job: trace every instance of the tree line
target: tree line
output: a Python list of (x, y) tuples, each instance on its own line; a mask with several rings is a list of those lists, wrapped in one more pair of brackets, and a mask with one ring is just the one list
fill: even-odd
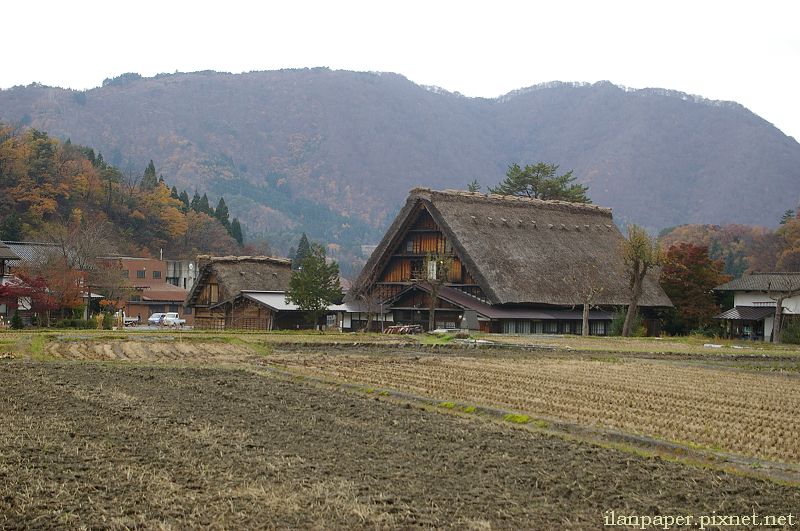
[(124, 172), (104, 160), (102, 155), (91, 148), (57, 140), (36, 129), (20, 130), (0, 123), (0, 240), (54, 241), (61, 227), (78, 224), (102, 227), (105, 241), (109, 242), (108, 252), (149, 256), (158, 255), (162, 250), (174, 258), (189, 258), (201, 252), (214, 253), (236, 253), (244, 242), (242, 226), (237, 218), (230, 219), (230, 213), (222, 196), (214, 209), (209, 203), (207, 195), (196, 192), (191, 200), (186, 191), (178, 192), (176, 187), (169, 188), (162, 174), (158, 176), (152, 160), (142, 174)]

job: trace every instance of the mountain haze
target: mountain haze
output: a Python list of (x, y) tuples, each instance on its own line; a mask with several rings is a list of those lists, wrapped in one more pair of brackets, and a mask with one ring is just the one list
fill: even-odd
[(33, 85), (0, 91), (0, 121), (29, 126), (100, 150), (106, 159), (126, 171), (140, 173), (151, 158), (160, 172), (180, 188), (208, 190), (225, 198), (233, 212), (245, 222), (251, 234), (261, 232), (285, 250), (303, 230), (314, 238), (347, 246), (375, 242), (412, 187), (463, 188), (475, 178), (485, 187), (500, 182), (509, 163), (555, 162), (587, 185), (593, 202), (613, 208), (617, 222), (632, 221), (654, 229), (685, 223), (737, 223), (774, 225), (785, 210), (795, 207), (800, 196), (800, 144), (739, 104), (713, 101), (661, 89), (630, 90), (605, 82), (590, 84), (551, 83), (512, 92), (497, 99), (471, 98), (416, 84), (397, 74), (336, 71), (320, 68), (234, 74), (207, 72), (169, 74), (146, 79), (131, 73), (106, 81), (102, 87), (83, 92)]

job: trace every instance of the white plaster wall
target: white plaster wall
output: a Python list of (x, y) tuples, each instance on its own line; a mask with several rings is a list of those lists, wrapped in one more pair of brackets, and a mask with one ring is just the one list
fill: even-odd
[[(769, 298), (767, 292), (734, 292), (734, 306), (765, 306), (765, 304), (755, 304), (758, 303), (768, 303), (774, 307), (775, 301)], [(800, 296), (796, 296), (783, 301), (784, 314), (800, 314)]]
[(766, 317), (764, 324), (764, 342), (771, 342), (773, 329), (774, 317)]

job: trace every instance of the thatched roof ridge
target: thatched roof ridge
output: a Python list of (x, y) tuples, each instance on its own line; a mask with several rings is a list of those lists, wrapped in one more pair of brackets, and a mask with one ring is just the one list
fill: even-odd
[(264, 256), (226, 256), (218, 257), (207, 255), (198, 255), (197, 260), (197, 278), (186, 298), (185, 305), (194, 304), (203, 287), (213, 273), (216, 277), (219, 288), (219, 300), (227, 300), (233, 298), (243, 291), (284, 291), (288, 289), (291, 276), (291, 261), (287, 259)]
[(198, 255), (197, 258), (197, 262), (232, 263), (248, 262), (255, 263), (271, 263), (279, 265), (287, 265), (291, 266), (291, 260), (284, 258), (265, 256), (236, 256), (232, 255), (224, 256)]
[(475, 203), (488, 204), (495, 204), (499, 206), (519, 205), (524, 208), (535, 206), (538, 210), (571, 211), (588, 211), (605, 214), (610, 220), (612, 216), (612, 209), (592, 204), (567, 202), (558, 200), (545, 200), (534, 198), (495, 194), (485, 194), (460, 190), (447, 189), (439, 191), (421, 187), (411, 189), (410, 196), (415, 196), (435, 202), (438, 198), (444, 198), (460, 201), (466, 205)]
[[(594, 302), (600, 305), (623, 305), (629, 302), (629, 282), (621, 251), (624, 238), (613, 222), (611, 210), (601, 206), (455, 191), (435, 191), (425, 188), (414, 188), (405, 205), (368, 261), (356, 285), (365, 286), (373, 282), (386, 262), (386, 258), (399, 243), (417, 208), (427, 208), (492, 304), (520, 305), (541, 304), (545, 305), (570, 306), (580, 302), (574, 288), (565, 279), (571, 272), (580, 277), (593, 266), (599, 271), (597, 283), (603, 290)], [(672, 305), (654, 277), (647, 276), (640, 304), (647, 307), (668, 307)]]

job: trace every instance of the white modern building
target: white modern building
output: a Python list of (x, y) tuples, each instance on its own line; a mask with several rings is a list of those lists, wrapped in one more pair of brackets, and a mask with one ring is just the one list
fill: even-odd
[(768, 273), (754, 273), (746, 275), (715, 288), (716, 292), (733, 292), (734, 307), (714, 317), (715, 318), (726, 322), (726, 331), (730, 337), (771, 340), (777, 299), (782, 297), (782, 316), (800, 315), (800, 272), (772, 272)]

